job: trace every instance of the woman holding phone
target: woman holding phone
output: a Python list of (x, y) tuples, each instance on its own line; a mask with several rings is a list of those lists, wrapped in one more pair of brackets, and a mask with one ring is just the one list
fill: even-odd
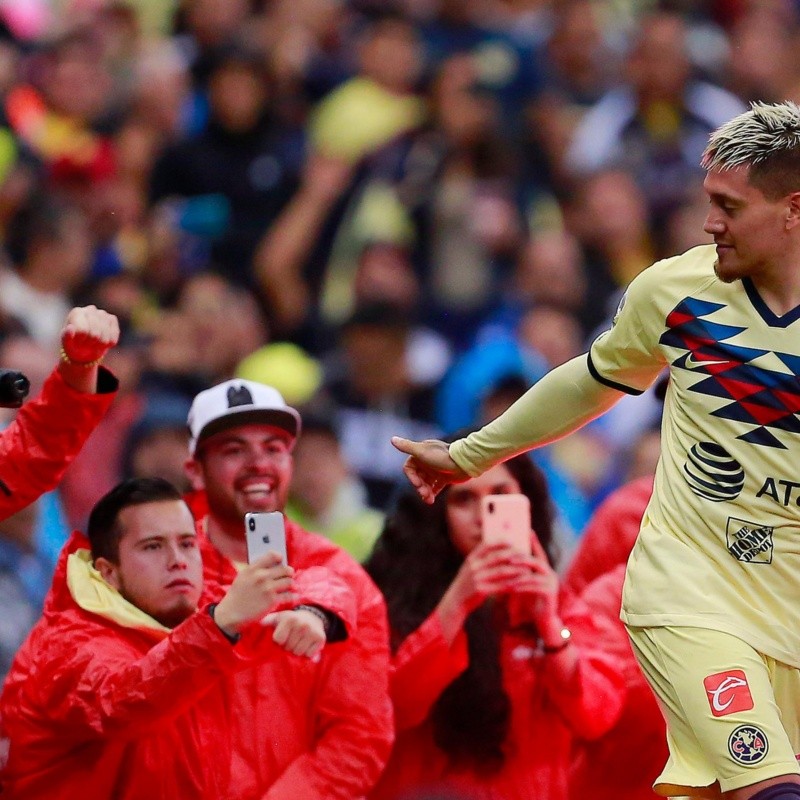
[[(397, 739), (393, 755), (370, 800), (398, 800), (424, 790), (451, 791), (461, 798), (517, 800), (562, 800), (566, 795), (570, 750), (573, 737), (599, 737), (615, 723), (625, 690), (614, 660), (597, 651), (593, 626), (587, 609), (562, 597), (553, 565), (552, 517), (545, 479), (526, 454), (491, 469), (481, 476), (446, 488), (431, 506), (423, 503), (412, 488), (399, 497), (366, 568), (386, 597), (394, 652), (392, 694), (395, 707)], [(484, 497), (502, 494), (525, 494), (530, 502), (530, 553), (508, 543), (483, 541)]]

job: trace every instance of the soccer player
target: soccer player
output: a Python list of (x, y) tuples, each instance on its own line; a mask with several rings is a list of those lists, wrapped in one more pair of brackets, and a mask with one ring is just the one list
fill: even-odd
[(800, 106), (758, 103), (712, 133), (703, 157), (710, 207), (704, 228), (716, 242), (652, 265), (631, 282), (610, 329), (597, 338), (587, 353), (550, 372), (497, 420), (457, 442), (392, 440), (408, 457), (404, 470), (424, 500), (431, 502), (444, 486), (479, 474), (516, 453), (552, 442), (602, 413), (626, 393), (641, 394), (666, 365), (670, 373), (662, 431), (662, 451), (652, 495), (628, 567), (621, 611), (639, 661), (667, 717), (670, 757), (654, 788), (662, 795), (723, 796), (729, 800), (800, 800), (800, 652), (800, 483), (792, 457), (800, 449)]

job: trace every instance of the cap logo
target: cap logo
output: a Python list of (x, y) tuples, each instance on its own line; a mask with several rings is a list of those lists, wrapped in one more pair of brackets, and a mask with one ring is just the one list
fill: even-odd
[(232, 386), (228, 388), (227, 395), (228, 409), (245, 405), (253, 405), (254, 401), (251, 393), (247, 387), (243, 385), (236, 387)]

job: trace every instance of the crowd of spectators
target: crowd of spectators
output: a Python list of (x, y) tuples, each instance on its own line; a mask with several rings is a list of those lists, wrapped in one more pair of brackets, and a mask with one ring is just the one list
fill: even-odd
[[(0, 588), (15, 612), (0, 627), (0, 669), (5, 670), (43, 600), (59, 550), (73, 527), (83, 529), (93, 504), (124, 477), (162, 476), (185, 490), (187, 408), (196, 393), (233, 376), (270, 383), (308, 419), (307, 443), (299, 442), (289, 514), (366, 560), (395, 495), (403, 459), (388, 438), (437, 436), (493, 418), (549, 369), (581, 353), (613, 315), (625, 284), (653, 261), (707, 241), (700, 155), (709, 132), (756, 101), (800, 100), (800, 3), (792, 0), (72, 0), (8, 0), (0, 5), (0, 366), (24, 370), (37, 390), (58, 352), (61, 323), (73, 304), (94, 303), (119, 317), (123, 336), (105, 362), (120, 379), (119, 396), (58, 489), (0, 526)], [(534, 455), (556, 504), (554, 534), (563, 567), (594, 510), (618, 487), (655, 469), (660, 401), (652, 392), (622, 401), (610, 414)]]

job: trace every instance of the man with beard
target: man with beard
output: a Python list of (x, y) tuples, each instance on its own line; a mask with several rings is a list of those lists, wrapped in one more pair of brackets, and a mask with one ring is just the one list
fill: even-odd
[(800, 488), (793, 459), (800, 447), (800, 106), (788, 103), (756, 104), (712, 133), (702, 158), (710, 207), (704, 228), (716, 243), (656, 263), (632, 280), (610, 329), (595, 340), (589, 352), (550, 372), (499, 418), (467, 438), (454, 442), (392, 440), (409, 457), (404, 470), (424, 500), (431, 502), (444, 486), (479, 474), (512, 455), (566, 435), (611, 407), (624, 393), (641, 394), (667, 366), (670, 376), (665, 402), (661, 451), (653, 493), (627, 568), (621, 611), (637, 658), (667, 718), (670, 759), (655, 785), (662, 796), (698, 795), (736, 800), (797, 800), (800, 796), (800, 773), (795, 754), (800, 752), (800, 597), (796, 588), (800, 566)]
[[(347, 800), (367, 794), (385, 765), (393, 738), (393, 720), (388, 690), (389, 668), (388, 631), (384, 599), (363, 570), (342, 548), (286, 519), (287, 562), (301, 575), (318, 575), (320, 598), (313, 597), (293, 614), (316, 614), (325, 619), (329, 642), (342, 638), (324, 596), (330, 581), (344, 581), (350, 588), (357, 611), (357, 624), (340, 643), (325, 649), (318, 663), (310, 664), (302, 675), (287, 675), (281, 664), (267, 664), (237, 674), (233, 742), (240, 800), (322, 798)], [(273, 387), (247, 380), (229, 380), (196, 395), (189, 414), (190, 454), (186, 469), (196, 493), (188, 499), (199, 524), (205, 578), (227, 586), (247, 559), (244, 514), (284, 510), (292, 475), (292, 450), (301, 428), (300, 416)], [(278, 642), (290, 636), (291, 613), (274, 631)]]

